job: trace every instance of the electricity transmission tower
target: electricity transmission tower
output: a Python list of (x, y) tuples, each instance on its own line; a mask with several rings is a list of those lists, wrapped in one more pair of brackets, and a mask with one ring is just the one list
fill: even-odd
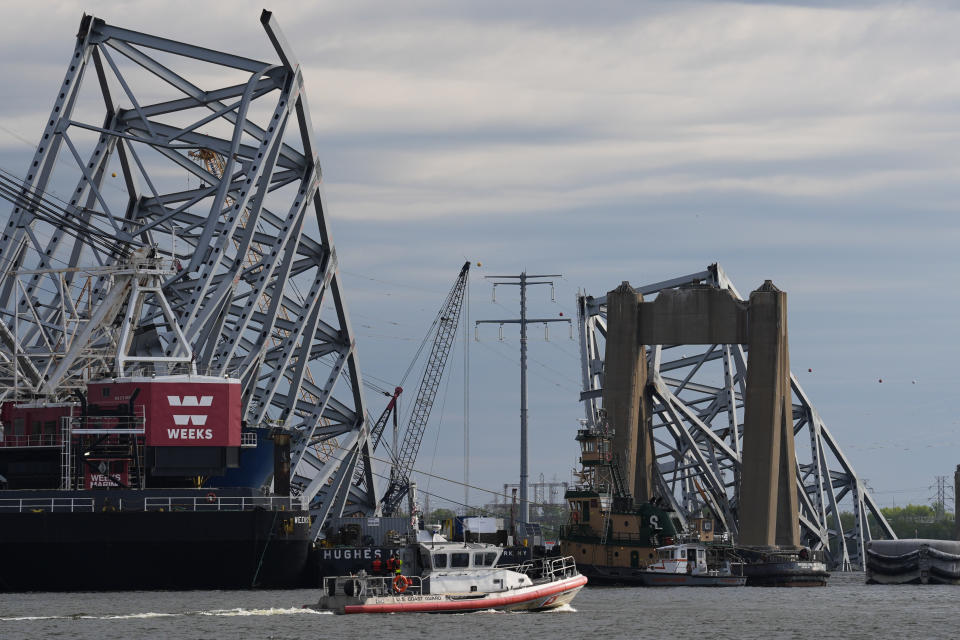
[(953, 492), (953, 488), (948, 483), (948, 476), (943, 475), (935, 476), (935, 484), (929, 488), (935, 489), (935, 494), (932, 499), (935, 512), (935, 518), (937, 522), (943, 521), (946, 517), (946, 504), (949, 494)]
[(528, 275), (525, 271), (518, 275), (484, 276), (489, 280), (493, 280), (494, 296), (496, 286), (520, 286), (520, 318), (495, 320), (477, 320), (476, 325), (487, 323), (501, 325), (501, 337), (503, 324), (520, 324), (520, 399), (521, 403), (520, 422), (520, 518), (522, 522), (529, 522), (528, 469), (528, 425), (527, 402), (527, 324), (544, 324), (545, 328), (552, 322), (571, 322), (570, 318), (527, 318), (527, 286), (550, 284), (551, 288), (551, 298), (555, 299), (553, 281), (537, 279), (563, 277), (559, 274)]

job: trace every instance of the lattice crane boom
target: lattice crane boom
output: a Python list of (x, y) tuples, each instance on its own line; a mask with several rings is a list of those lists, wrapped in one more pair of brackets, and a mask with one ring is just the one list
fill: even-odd
[(439, 387), (445, 366), (455, 338), (460, 319), (463, 301), (469, 273), (470, 262), (465, 262), (438, 315), (436, 332), (424, 372), (399, 451), (393, 451), (393, 465), (389, 484), (382, 500), (382, 511), (384, 515), (393, 515), (409, 489), (409, 482), (413, 467)]
[[(394, 428), (397, 428), (398, 400), (403, 391), (402, 387), (396, 386), (393, 394), (385, 393), (390, 398), (384, 410), (373, 426), (370, 433), (371, 447), (371, 452), (375, 451), (381, 441), (386, 425), (392, 415)], [(366, 480), (366, 462), (362, 460), (358, 462), (354, 476), (353, 484), (358, 487), (364, 487)]]

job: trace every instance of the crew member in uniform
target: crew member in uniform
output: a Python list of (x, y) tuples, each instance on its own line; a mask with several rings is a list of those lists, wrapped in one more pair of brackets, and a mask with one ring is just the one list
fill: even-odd
[(374, 575), (380, 575), (382, 570), (382, 562), (379, 557), (372, 560), (372, 570)]

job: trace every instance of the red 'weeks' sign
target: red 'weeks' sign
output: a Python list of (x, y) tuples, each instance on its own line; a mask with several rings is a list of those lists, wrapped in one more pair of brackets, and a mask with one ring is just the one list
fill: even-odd
[(238, 380), (201, 376), (175, 376), (168, 378), (128, 378), (109, 383), (101, 382), (90, 384), (89, 402), (115, 405), (129, 402), (134, 389), (140, 390), (134, 400), (135, 412), (145, 418), (146, 445), (151, 446), (240, 446), (241, 432), (240, 399), (240, 385)]

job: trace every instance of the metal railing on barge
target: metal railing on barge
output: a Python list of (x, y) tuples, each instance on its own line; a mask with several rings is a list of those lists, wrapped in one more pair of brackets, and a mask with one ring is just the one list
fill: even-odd
[(221, 497), (211, 493), (206, 496), (196, 497), (174, 496), (160, 496), (137, 498), (74, 498), (60, 497), (38, 498), (16, 498), (0, 499), (0, 513), (33, 513), (48, 512), (52, 513), (101, 511), (106, 512), (141, 512), (145, 511), (158, 512), (217, 512), (262, 510), (271, 511), (294, 511), (303, 509), (302, 501), (299, 497), (245, 496), (233, 496)]
[(94, 500), (90, 498), (38, 498), (34, 499), (0, 499), (0, 513), (22, 512), (93, 512), (95, 508)]
[(17, 448), (60, 448), (62, 443), (62, 438), (59, 434), (45, 433), (33, 433), (31, 434), (5, 434), (0, 440), (0, 447)]

